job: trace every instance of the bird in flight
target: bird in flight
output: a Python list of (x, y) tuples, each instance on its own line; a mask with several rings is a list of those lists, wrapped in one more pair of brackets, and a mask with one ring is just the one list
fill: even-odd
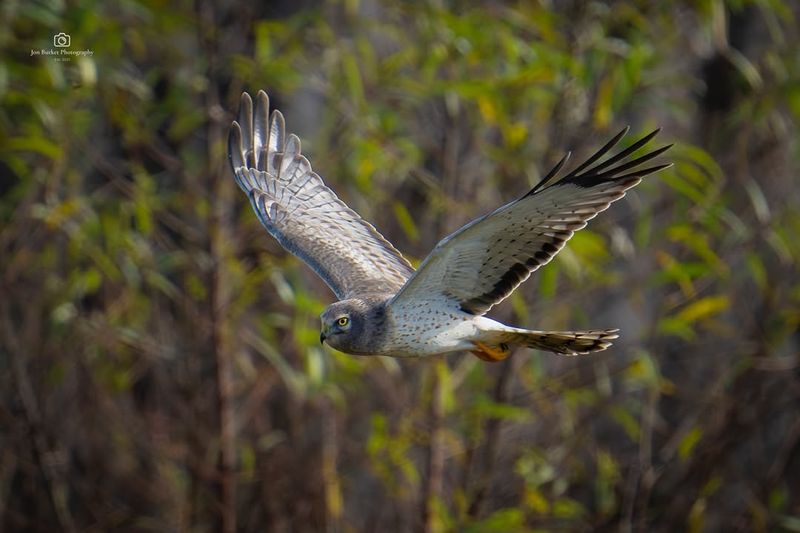
[(230, 127), (227, 152), (236, 182), (248, 197), (262, 225), (287, 250), (306, 262), (327, 284), (339, 300), (322, 312), (320, 341), (348, 354), (405, 357), (422, 357), (466, 350), (487, 361), (501, 361), (519, 346), (576, 356), (606, 349), (618, 335), (618, 329), (575, 331), (536, 331), (509, 326), (484, 316), (492, 307), (510, 295), (531, 273), (550, 261), (572, 235), (648, 175), (667, 168), (671, 163), (642, 166), (671, 147), (667, 145), (634, 158), (630, 157), (658, 133), (658, 129), (601, 162), (629, 130), (624, 129), (587, 160), (563, 177), (558, 177), (569, 153), (527, 194), (466, 225), (440, 241), (416, 270), (375, 228), (342, 202), (312, 169), (295, 134), (286, 135), (284, 117), (277, 109), (270, 114), (268, 96), (260, 90), (254, 102), (247, 92), (242, 95), (238, 118)]

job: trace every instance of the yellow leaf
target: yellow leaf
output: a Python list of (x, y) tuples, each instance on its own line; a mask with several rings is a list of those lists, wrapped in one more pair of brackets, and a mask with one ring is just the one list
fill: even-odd
[(728, 296), (720, 295), (722, 296), (709, 296), (696, 301), (687, 306), (678, 313), (677, 318), (685, 322), (689, 323), (708, 318), (725, 310), (731, 305)]
[(729, 275), (729, 267), (713, 250), (709, 244), (707, 235), (697, 232), (695, 228), (688, 224), (679, 224), (668, 229), (667, 233), (671, 240), (683, 243), (708, 265), (716, 270), (721, 276), (726, 277)]
[(417, 242), (419, 239), (419, 231), (412, 216), (404, 204), (395, 201), (392, 206), (396, 218), (407, 237), (413, 242)]
[(688, 531), (691, 533), (702, 533), (705, 529), (705, 522), (704, 517), (706, 509), (706, 498), (700, 498), (694, 502), (691, 508), (688, 519)]
[(614, 80), (610, 77), (605, 77), (600, 83), (595, 103), (594, 122), (594, 126), (599, 129), (603, 129), (609, 125), (612, 114), (611, 105), (614, 89)]
[(489, 97), (485, 96), (480, 96), (477, 101), (479, 110), (485, 122), (491, 125), (497, 125), (497, 111), (493, 101)]
[(690, 455), (702, 437), (702, 430), (697, 427), (693, 427), (684, 437), (681, 441), (678, 448), (678, 455), (682, 460), (686, 460)]
[(544, 497), (538, 489), (527, 490), (525, 494), (525, 501), (528, 507), (538, 514), (543, 515), (549, 513), (550, 509), (549, 501)]
[(682, 291), (685, 296), (690, 297), (695, 296), (696, 292), (692, 282), (691, 276), (682, 270), (679, 262), (670, 254), (659, 249), (656, 253), (656, 258), (663, 270), (667, 270), (671, 272)]
[(503, 129), (503, 132), (506, 140), (506, 144), (511, 148), (519, 146), (527, 137), (527, 128), (524, 123), (517, 122)]
[(365, 157), (360, 160), (358, 164), (357, 171), (359, 181), (363, 180), (368, 183), (373, 173), (376, 169), (374, 162), (369, 158)]

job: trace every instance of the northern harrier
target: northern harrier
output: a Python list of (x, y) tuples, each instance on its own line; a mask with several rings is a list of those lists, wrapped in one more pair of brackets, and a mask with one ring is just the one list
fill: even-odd
[(659, 133), (654, 131), (615, 155), (599, 162), (627, 133), (627, 127), (581, 165), (559, 180), (558, 174), (568, 158), (569, 153), (526, 195), (472, 222), (440, 241), (417, 270), (371, 225), (343, 203), (323, 182), (302, 154), (299, 138), (292, 134), (286, 135), (283, 115), (275, 109), (270, 116), (268, 96), (260, 90), (254, 104), (247, 92), (242, 95), (238, 119), (232, 123), (228, 143), (229, 158), (237, 183), (245, 191), (261, 223), (283, 247), (309, 264), (339, 298), (321, 314), (322, 329), (320, 340), (341, 351), (357, 355), (382, 355), (400, 357), (420, 357), (466, 350), (487, 361), (505, 359), (516, 345), (576, 356), (606, 349), (617, 336), (618, 329), (578, 331), (536, 331), (507, 326), (483, 315), (506, 297), (535, 270), (549, 262), (573, 234), (647, 176), (671, 165), (640, 166), (667, 150), (668, 145), (630, 160), (630, 156)]

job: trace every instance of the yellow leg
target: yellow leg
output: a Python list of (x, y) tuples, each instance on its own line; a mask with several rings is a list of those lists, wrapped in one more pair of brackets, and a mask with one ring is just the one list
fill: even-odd
[(479, 349), (470, 352), (472, 353), (482, 360), (490, 362), (498, 362), (504, 360), (510, 355), (511, 351), (506, 344), (502, 344), (496, 347), (491, 347), (479, 341), (473, 341), (473, 344)]

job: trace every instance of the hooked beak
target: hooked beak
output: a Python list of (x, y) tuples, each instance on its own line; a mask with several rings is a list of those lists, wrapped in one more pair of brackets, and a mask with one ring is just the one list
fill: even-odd
[(320, 340), (320, 344), (323, 344), (326, 339), (331, 335), (331, 331), (332, 327), (328, 324), (322, 323), (321, 326)]

